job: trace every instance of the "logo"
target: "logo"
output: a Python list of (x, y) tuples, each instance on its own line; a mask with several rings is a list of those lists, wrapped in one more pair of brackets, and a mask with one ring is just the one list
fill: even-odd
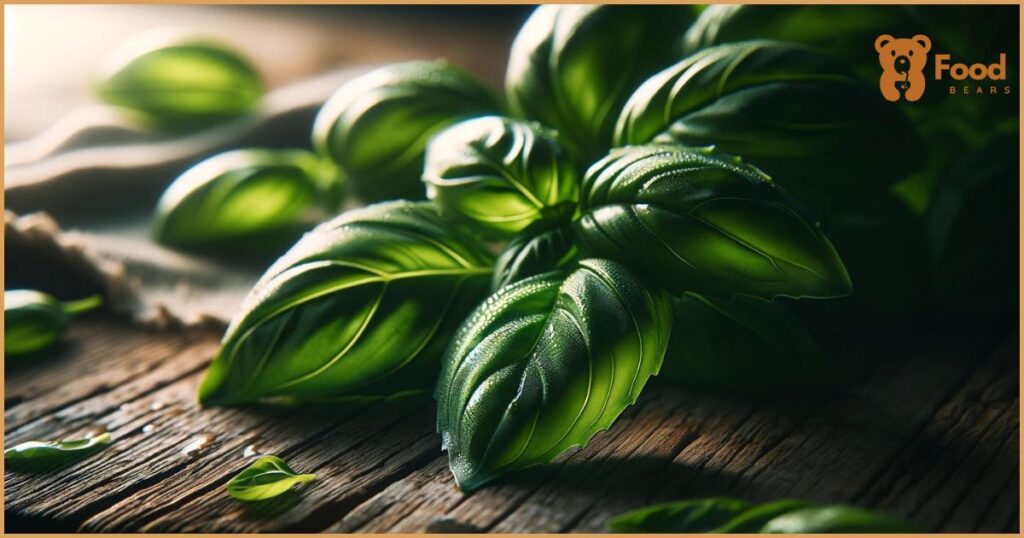
[[(918, 101), (924, 95), (926, 84), (925, 67), (933, 44), (928, 36), (919, 34), (909, 38), (896, 38), (886, 33), (876, 38), (875, 45), (882, 71), (878, 85), (884, 98), (892, 102), (903, 100), (910, 102)], [(991, 64), (975, 63), (970, 65), (951, 61), (951, 54), (934, 54), (934, 80), (941, 81), (947, 76), (957, 82), (949, 86), (949, 95), (1012, 94), (1011, 86), (1005, 84), (998, 86), (991, 83), (984, 84), (980, 81), (1006, 81), (1006, 52), (999, 54), (999, 61)]]
[(882, 95), (889, 101), (896, 102), (902, 98), (911, 102), (919, 100), (924, 94), (926, 82), (924, 71), (927, 60), (927, 54), (931, 48), (931, 39), (924, 35), (916, 35), (911, 38), (896, 38), (884, 33), (875, 40), (875, 48), (879, 55), (879, 60), (882, 70), (879, 84)]

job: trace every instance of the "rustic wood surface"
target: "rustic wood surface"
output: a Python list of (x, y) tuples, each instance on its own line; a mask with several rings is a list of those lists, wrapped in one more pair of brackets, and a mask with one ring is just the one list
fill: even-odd
[[(786, 496), (833, 502), (849, 502), (890, 511), (933, 530), (1017, 532), (1019, 524), (1019, 467), (1018, 335), (1015, 329), (943, 330), (873, 338), (858, 337), (840, 345), (843, 364), (853, 365), (858, 386), (848, 393), (824, 398), (754, 403), (693, 395), (666, 387), (653, 387), (607, 431), (555, 464), (526, 471), (466, 496), (455, 488), (433, 426), (433, 405), (420, 401), (350, 407), (253, 407), (203, 410), (196, 403), (194, 391), (217, 344), (218, 334), (167, 334), (126, 327), (123, 322), (96, 314), (75, 325), (62, 348), (21, 366), (7, 365), (5, 392), (5, 444), (73, 436), (100, 429), (110, 430), (116, 442), (98, 455), (47, 475), (5, 472), (6, 530), (200, 532), (321, 531), (344, 532), (520, 532), (603, 531), (610, 516), (651, 502), (706, 495), (736, 495), (756, 502)], [(252, 454), (278, 454), (299, 471), (316, 473), (317, 481), (275, 499), (245, 506), (227, 496), (224, 484), (256, 457)]]

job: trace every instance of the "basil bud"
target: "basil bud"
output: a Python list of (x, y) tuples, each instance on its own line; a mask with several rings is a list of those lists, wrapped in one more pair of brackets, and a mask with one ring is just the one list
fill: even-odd
[(241, 501), (256, 501), (269, 499), (277, 496), (287, 491), (297, 484), (314, 480), (316, 475), (310, 474), (299, 474), (294, 471), (280, 458), (276, 456), (271, 455), (260, 457), (247, 468), (228, 482), (226, 488), (230, 496)]
[(538, 7), (521, 29), (512, 46), (506, 80), (506, 92), (511, 106), (516, 114), (536, 120), (555, 128), (572, 148), (587, 157), (600, 155), (610, 146), (616, 116), (632, 91), (649, 76), (679, 59), (671, 44), (693, 17), (691, 6), (548, 5)]
[(31, 441), (22, 443), (4, 451), (4, 460), (7, 467), (18, 471), (43, 472), (71, 464), (97, 452), (112, 443), (112, 439), (109, 433), (105, 432), (99, 435), (76, 440), (54, 441)]
[(320, 160), (312, 153), (300, 150), (277, 150), (247, 149), (223, 153), (207, 159), (187, 170), (170, 185), (159, 201), (154, 219), (152, 233), (155, 240), (166, 245), (183, 248), (231, 248), (236, 251), (245, 248), (275, 248), (293, 241), (302, 232), (335, 214), (340, 202), (340, 185), (333, 165)]
[(555, 272), (530, 278), (498, 290), (467, 319), (448, 348), (436, 394), (438, 402), (438, 426), (457, 484), (470, 491), (508, 471), (549, 462), (571, 446), (585, 445), (597, 432), (607, 428), (627, 406), (633, 404), (648, 379), (660, 369), (672, 320), (668, 295), (647, 288), (623, 266), (607, 260), (583, 260), (578, 268), (566, 277)]
[(261, 98), (263, 90), (259, 75), (251, 64), (236, 52), (218, 42), (203, 37), (176, 35), (148, 35), (130, 43), (110, 57), (101, 70), (96, 86), (97, 93), (104, 102), (129, 110), (146, 122), (158, 127), (183, 128), (199, 126), (235, 117), (249, 112)]
[(427, 203), (391, 202), (351, 211), (310, 231), (262, 276), (228, 327), (220, 351), (209, 368), (198, 392), (202, 405), (230, 405), (278, 395), (307, 400), (384, 398), (425, 391), (436, 379), (439, 357), (461, 320), (486, 293), (494, 260), (477, 240), (456, 230)]
[(4, 292), (4, 356), (13, 356), (22, 355), (45, 349), (55, 343), (63, 334), (74, 315), (99, 307), (102, 303), (101, 297), (96, 296), (76, 301), (64, 303), (45, 293), (31, 290), (12, 290)]
[(773, 42), (758, 41), (723, 45), (704, 50), (655, 75), (638, 88), (626, 104), (616, 126), (616, 146), (661, 143), (689, 146), (713, 145), (720, 150), (740, 156), (778, 180), (793, 195), (821, 211), (850, 205), (852, 200), (863, 199), (908, 175), (923, 163), (921, 146), (909, 123), (894, 105), (879, 98), (878, 90), (867, 86), (846, 71), (837, 59), (805, 47)]
[(560, 146), (553, 133), (534, 124), (492, 116), (461, 122), (439, 133), (428, 145), (423, 179), (427, 185), (428, 197), (438, 203), (444, 213), (464, 221), (483, 234), (498, 237), (510, 237), (538, 220), (563, 221), (575, 211), (578, 194), (578, 174), (575, 161)]
[(759, 170), (737, 159), (712, 152), (669, 146), (617, 148), (587, 171), (582, 190), (583, 217), (575, 224), (582, 253), (630, 264), (673, 291), (689, 291), (719, 295), (747, 294), (769, 298), (776, 296), (827, 298), (849, 294), (852, 285), (840, 258), (816, 224), (799, 210), (799, 206)]
[(497, 112), (499, 106), (489, 91), (467, 74), (444, 61), (417, 61), (384, 67), (350, 81), (330, 98), (317, 115), (313, 129), (313, 146), (319, 153), (332, 159), (338, 164), (360, 198), (367, 202), (397, 198), (424, 198), (424, 189), (421, 179), (425, 147), (433, 134), (462, 119)]
[(570, 228), (566, 226), (549, 228), (544, 222), (544, 226), (533, 226), (511, 240), (499, 257), (496, 263), (491, 289), (495, 291), (507, 285), (529, 277), (553, 271), (567, 266), (578, 258), (578, 251)]

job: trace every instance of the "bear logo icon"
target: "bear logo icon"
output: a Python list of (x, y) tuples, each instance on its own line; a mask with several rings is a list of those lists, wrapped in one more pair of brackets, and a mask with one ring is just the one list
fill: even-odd
[(910, 102), (919, 100), (924, 93), (926, 81), (923, 71), (927, 61), (927, 54), (931, 48), (931, 39), (924, 35), (916, 35), (911, 38), (896, 38), (884, 33), (876, 39), (875, 46), (882, 69), (880, 80), (880, 90), (886, 100), (893, 102), (898, 101), (901, 97)]

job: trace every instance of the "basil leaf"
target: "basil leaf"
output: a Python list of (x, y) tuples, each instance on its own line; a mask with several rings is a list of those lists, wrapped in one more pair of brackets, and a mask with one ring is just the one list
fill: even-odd
[(846, 295), (850, 290), (850, 280), (835, 250), (810, 217), (762, 172), (734, 158), (708, 151), (668, 146), (647, 146), (616, 149), (588, 170), (581, 193), (583, 215), (575, 225), (583, 254), (609, 258), (634, 266), (669, 289), (719, 295), (747, 294), (764, 297), (783, 296), (825, 298)]
[(42, 442), (38, 441), (31, 441), (19, 444), (12, 448), (5, 449), (4, 454), (5, 465), (9, 468), (20, 471), (41, 472), (52, 470), (73, 463), (97, 452), (113, 442), (109, 433), (105, 432), (99, 435), (76, 440)]
[(675, 303), (673, 331), (663, 370), (663, 377), (678, 385), (693, 389), (742, 395), (769, 395), (817, 392), (836, 387), (838, 377), (831, 364), (826, 362), (816, 344), (795, 315), (782, 304), (752, 297), (738, 296), (728, 301), (686, 292)]
[(626, 533), (704, 533), (712, 531), (748, 509), (751, 504), (738, 499), (723, 497), (669, 502), (628, 512), (610, 520), (609, 527), (613, 532)]
[(202, 405), (229, 405), (274, 396), (289, 396), (302, 400), (383, 398), (421, 392), (435, 382), (439, 359), (446, 344), (466, 314), (484, 297), (490, 280), (493, 260), (480, 243), (442, 220), (429, 203), (391, 202), (351, 211), (312, 230), (269, 269), (258, 282), (227, 329), (221, 349), (208, 370), (198, 393)]
[(424, 152), (429, 139), (440, 130), (462, 119), (497, 112), (500, 108), (495, 99), (487, 89), (467, 74), (444, 61), (416, 61), (384, 67), (350, 81), (335, 93), (320, 110), (314, 123), (312, 141), (317, 152), (334, 160), (351, 182), (356, 193), (364, 202), (398, 198), (424, 198), (424, 187), (421, 181)]
[(774, 42), (758, 41), (722, 45), (702, 51), (653, 76), (639, 87), (626, 104), (616, 126), (616, 145), (663, 143), (697, 146), (714, 145), (717, 149), (740, 156), (777, 179), (789, 192), (822, 212), (867, 198), (922, 166), (924, 152), (910, 124), (895, 105), (879, 98), (877, 88), (867, 86), (847, 71), (838, 59), (805, 47)]
[(302, 150), (277, 150), (247, 149), (232, 151), (213, 156), (188, 169), (169, 186), (158, 203), (152, 231), (155, 240), (166, 245), (182, 248), (205, 248), (241, 250), (251, 248), (272, 249), (291, 242), (301, 233), (333, 215), (340, 204), (340, 186), (332, 165), (321, 161), (313, 154)]
[(794, 499), (782, 499), (750, 507), (724, 524), (713, 530), (714, 533), (758, 533), (766, 523), (781, 515), (810, 506), (806, 501)]
[(576, 211), (579, 178), (575, 161), (559, 144), (554, 133), (535, 124), (492, 116), (460, 122), (436, 135), (428, 146), (423, 180), (427, 185), (428, 197), (438, 203), (444, 213), (465, 222), (481, 233), (495, 237), (510, 237), (538, 220), (563, 221)]
[(190, 128), (224, 120), (247, 113), (258, 103), (263, 91), (259, 75), (251, 64), (235, 51), (216, 41), (201, 37), (185, 35), (150, 34), (131, 42), (111, 56), (101, 70), (96, 87), (97, 94), (104, 102), (129, 110), (145, 122), (162, 128)]
[(626, 268), (612, 261), (591, 259), (581, 261), (578, 269), (565, 276), (556, 272), (533, 277), (501, 289), (478, 308), (461, 327), (446, 354), (435, 397), (438, 401), (438, 428), (458, 486), (470, 491), (506, 472), (551, 461), (568, 448), (585, 444), (599, 431), (606, 429), (627, 406), (634, 403), (647, 380), (659, 370), (667, 343), (671, 321), (670, 301), (664, 292), (648, 289)]
[(628, 512), (610, 520), (609, 525), (612, 530), (618, 532), (646, 533), (844, 533), (917, 532), (915, 528), (906, 522), (888, 515), (851, 506), (840, 505), (816, 506), (802, 500), (784, 499), (753, 506), (739, 499), (724, 497), (714, 497), (668, 502)]
[(97, 308), (102, 304), (102, 297), (96, 296), (64, 304), (46, 293), (32, 290), (4, 290), (4, 355), (8, 357), (22, 355), (42, 350), (54, 344), (62, 335), (67, 328), (73, 315)]
[(275, 497), (285, 492), (298, 484), (314, 480), (316, 475), (310, 474), (299, 474), (292, 470), (281, 458), (271, 455), (260, 457), (247, 468), (229, 481), (226, 487), (229, 494), (234, 498), (241, 501), (258, 501)]
[(492, 292), (510, 284), (529, 277), (553, 271), (567, 266), (578, 259), (578, 251), (571, 230), (567, 225), (552, 228), (545, 223), (539, 223), (543, 225), (529, 228), (510, 241), (497, 260), (491, 287)]
[(521, 116), (537, 120), (558, 130), (568, 145), (586, 157), (601, 155), (610, 145), (616, 116), (632, 91), (650, 75), (669, 65), (679, 57), (671, 43), (695, 16), (689, 6), (547, 5), (538, 7), (521, 29), (512, 46), (506, 78), (506, 91), (512, 110)]
[(764, 533), (808, 534), (815, 533), (840, 533), (844, 534), (865, 533), (915, 533), (921, 531), (904, 521), (885, 514), (866, 510), (854, 506), (834, 505), (830, 506), (810, 507), (790, 512), (768, 521), (759, 532)]

